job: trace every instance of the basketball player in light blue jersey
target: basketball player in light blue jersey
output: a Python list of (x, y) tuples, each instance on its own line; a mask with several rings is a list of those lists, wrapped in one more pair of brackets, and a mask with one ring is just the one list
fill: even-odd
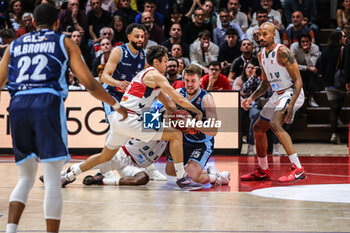
[(61, 182), (60, 173), (64, 163), (70, 159), (67, 147), (67, 130), (64, 103), (68, 93), (68, 84), (65, 75), (68, 64), (81, 82), (94, 97), (111, 105), (125, 119), (128, 112), (110, 95), (104, 89), (93, 77), (88, 68), (81, 58), (80, 48), (62, 34), (52, 30), (58, 25), (58, 13), (55, 7), (49, 4), (41, 4), (34, 10), (34, 18), (37, 26), (36, 31), (28, 33), (14, 41), (6, 50), (3, 58), (0, 63), (0, 90), (7, 81), (11, 98), (9, 110), (11, 133), (16, 164), (18, 168), (18, 182), (10, 197), (8, 221), (6, 233), (12, 233), (17, 232), (17, 227), (27, 201), (29, 193), (34, 183), (38, 165), (37, 161), (39, 157), (42, 163), (45, 180), (44, 215), (46, 220), (47, 232), (58, 232), (59, 228), (62, 209)]

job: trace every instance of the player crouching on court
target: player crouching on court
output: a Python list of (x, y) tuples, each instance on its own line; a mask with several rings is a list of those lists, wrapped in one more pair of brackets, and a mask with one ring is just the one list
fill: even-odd
[[(192, 180), (198, 183), (205, 184), (209, 182), (218, 185), (227, 185), (230, 180), (230, 173), (227, 171), (219, 172), (214, 166), (210, 166), (206, 171), (203, 170), (213, 151), (214, 147), (214, 137), (219, 129), (214, 126), (212, 127), (199, 127), (191, 128), (187, 131), (183, 133), (184, 164), (186, 165), (185, 170), (189, 177), (192, 177)], [(200, 82), (202, 71), (200, 67), (192, 64), (186, 67), (184, 71), (184, 79), (185, 87), (181, 88), (179, 94), (185, 97), (196, 107), (196, 109), (201, 111), (203, 115), (202, 120), (203, 122), (210, 119), (217, 120), (216, 106), (213, 98), (211, 94), (200, 87)], [(175, 176), (176, 174), (172, 156), (169, 156), (166, 166), (166, 173), (170, 176)], [(183, 109), (181, 106), (177, 105), (178, 109)], [(194, 116), (195, 115), (193, 110), (190, 115)]]

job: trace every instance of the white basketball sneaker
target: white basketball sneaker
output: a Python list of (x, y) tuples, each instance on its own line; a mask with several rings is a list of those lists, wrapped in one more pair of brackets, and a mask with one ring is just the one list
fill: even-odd
[(145, 168), (145, 171), (148, 175), (150, 179), (150, 180), (161, 181), (167, 181), (167, 177), (164, 175), (158, 170), (156, 168), (154, 164), (150, 165), (149, 167)]
[(217, 176), (217, 178), (213, 185), (217, 185), (219, 186), (224, 185), (228, 185), (230, 180), (230, 172), (228, 171), (219, 172), (219, 171), (216, 167), (212, 166), (209, 166), (207, 170), (208, 174), (212, 174)]

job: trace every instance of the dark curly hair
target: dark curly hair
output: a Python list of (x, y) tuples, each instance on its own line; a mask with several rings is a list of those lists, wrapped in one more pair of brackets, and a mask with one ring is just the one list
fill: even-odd
[(155, 45), (157, 46), (152, 46), (147, 49), (146, 59), (148, 63), (148, 64), (153, 65), (154, 58), (155, 59), (156, 59), (160, 62), (161, 62), (163, 57), (168, 55), (168, 49), (165, 47), (161, 45)]

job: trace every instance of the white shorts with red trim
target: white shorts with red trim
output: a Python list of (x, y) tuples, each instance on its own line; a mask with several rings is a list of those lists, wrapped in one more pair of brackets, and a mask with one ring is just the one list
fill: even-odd
[(163, 132), (163, 128), (159, 129), (158, 131), (154, 129), (143, 129), (143, 118), (136, 114), (129, 113), (127, 119), (120, 121), (122, 119), (122, 115), (116, 112), (114, 112), (108, 115), (108, 120), (110, 123), (110, 129), (107, 135), (105, 146), (109, 149), (113, 150), (118, 148), (124, 145), (130, 138), (134, 138), (138, 139), (147, 143), (152, 140), (160, 140), (162, 136)]
[[(260, 118), (269, 121), (271, 120), (275, 111), (280, 111), (284, 110), (291, 100), (293, 95), (293, 87), (291, 87), (281, 91), (276, 91), (270, 98), (264, 106), (260, 113)], [(290, 122), (285, 122), (288, 123), (292, 123), (294, 118), (295, 113), (303, 104), (305, 99), (303, 89), (301, 89), (301, 92), (294, 106), (293, 111), (293, 116)]]

